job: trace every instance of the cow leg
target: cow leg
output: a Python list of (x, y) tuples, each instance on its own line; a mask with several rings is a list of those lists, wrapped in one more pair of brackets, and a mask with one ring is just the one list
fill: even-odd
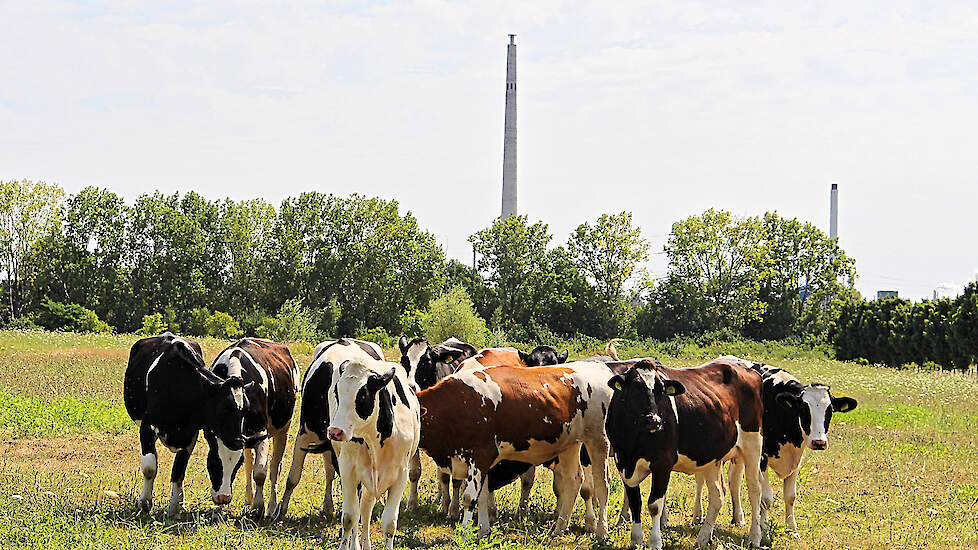
[(707, 467), (702, 472), (702, 474), (708, 494), (708, 503), (706, 515), (703, 524), (700, 529), (696, 542), (696, 546), (703, 547), (708, 545), (712, 539), (717, 517), (722, 504), (722, 492), (720, 474), (721, 465), (718, 463)]
[[(268, 439), (264, 439), (256, 445), (253, 452), (254, 462), (250, 478), (255, 482), (255, 491), (251, 506), (252, 512), (259, 518), (263, 516), (265, 511), (264, 504), (264, 486), (267, 476), (268, 450), (269, 444)], [(250, 461), (246, 457), (246, 464)]]
[(705, 481), (701, 473), (697, 471), (694, 475), (696, 489), (692, 509), (693, 521), (695, 524), (699, 524), (703, 522), (702, 499), (702, 493)]
[(662, 509), (660, 515), (660, 529), (663, 530), (668, 527), (668, 501), (663, 498)]
[(488, 504), (488, 497), (482, 493), (489, 493), (487, 485), (487, 474), (471, 461), (468, 465), (466, 483), (462, 496), (462, 504), (464, 508), (462, 527), (467, 527), (472, 520), (476, 506), (482, 506), (479, 512), (479, 539), (489, 534)]
[(410, 469), (409, 476), (411, 488), (406, 506), (405, 511), (412, 509), (417, 505), (418, 497), (418, 486), (422, 473), (422, 468), (420, 456), (420, 449), (413, 454), (410, 463)]
[(254, 490), (252, 478), (254, 463), (254, 450), (246, 447), (243, 451), (243, 464), (245, 471), (245, 495), (244, 499), (246, 506), (251, 506), (254, 500)]
[(324, 483), (325, 487), (322, 508), (322, 515), (329, 520), (333, 522), (335, 513), (332, 489), (334, 480), (336, 476), (336, 469), (333, 463), (334, 455), (333, 451), (327, 451), (323, 453), (324, 467)]
[[(382, 528), (384, 536), (385, 546), (385, 550), (393, 550), (394, 538), (396, 531), (399, 512), (399, 505), (409, 478), (407, 475), (401, 474), (388, 491), (385, 507), (382, 516)], [(409, 480), (413, 483), (413, 479)]]
[(740, 460), (735, 459), (730, 462), (728, 469), (728, 484), (731, 500), (732, 524), (738, 526), (743, 526), (746, 524), (741, 499), (741, 487), (744, 475), (744, 466)]
[(286, 487), (274, 513), (273, 517), (277, 519), (284, 518), (287, 512), (292, 493), (300, 481), (305, 460), (307, 453), (304, 449), (308, 448), (311, 444), (318, 441), (318, 437), (307, 432), (301, 432), (296, 437), (293, 450), (292, 461), (286, 482)]
[(468, 476), (468, 464), (457, 460), (453, 460), (450, 466), (451, 489), (450, 502), (448, 510), (448, 519), (453, 522), (458, 522), (460, 514), (460, 503), (463, 487), (464, 477)]
[(495, 497), (495, 492), (487, 489), (488, 512), (490, 521), (496, 521), (498, 513)]
[(171, 497), (167, 513), (167, 518), (175, 518), (182, 509), (184, 494), (183, 486), (189, 458), (192, 453), (196, 443), (196, 436), (192, 443), (186, 448), (178, 450), (175, 456), (171, 471)]
[(582, 468), (582, 483), (580, 491), (580, 496), (584, 502), (585, 510), (585, 529), (587, 532), (594, 533), (596, 528), (595, 523), (596, 521), (594, 507), (594, 484), (593, 475), (594, 471), (591, 465)]
[(580, 463), (580, 445), (575, 445), (560, 454), (554, 472), (554, 488), (557, 495), (557, 508), (556, 521), (550, 534), (561, 534), (567, 529), (571, 512), (579, 494), (583, 480), (582, 469)]
[(360, 497), (360, 520), (361, 524), (360, 539), (360, 550), (370, 550), (371, 546), (370, 537), (370, 525), (372, 517), (372, 511), (377, 499), (374, 494), (362, 489)]
[(760, 521), (764, 524), (768, 524), (771, 508), (773, 507), (774, 495), (770, 482), (770, 477), (766, 467), (760, 470), (759, 480), (760, 484)]
[(591, 462), (590, 469), (590, 477), (593, 495), (597, 502), (595, 534), (600, 540), (608, 537), (608, 500), (610, 492), (607, 465), (607, 460), (610, 445), (607, 438), (603, 437), (595, 442), (589, 442), (585, 446)]
[(151, 512), (153, 504), (153, 489), (158, 467), (158, 459), (155, 445), (157, 437), (151, 426), (144, 422), (140, 424), (139, 432), (141, 457), (141, 471), (144, 477), (144, 484), (141, 493), (136, 502), (138, 508), (143, 511)]
[[(663, 546), (661, 527), (661, 517), (665, 507), (665, 497), (672, 468), (672, 464), (657, 464), (653, 463), (653, 470), (651, 474), (651, 488), (647, 507), (651, 517), (651, 526), (649, 540), (649, 548), (656, 550), (661, 550)], [(640, 495), (636, 495), (636, 504), (632, 508), (640, 508)], [(640, 529), (641, 522), (639, 518), (638, 524)]]
[(536, 467), (532, 467), (520, 476), (521, 490), (521, 494), (518, 509), (518, 515), (525, 517), (528, 513), (529, 501), (535, 479)]
[(452, 519), (449, 514), (449, 507), (451, 498), (450, 485), (452, 479), (450, 469), (439, 469), (438, 477), (439, 483), (439, 488), (438, 493), (440, 504), (440, 512), (448, 519)]
[(343, 495), (341, 525), (341, 542), (339, 548), (343, 550), (354, 550), (358, 547), (357, 532), (360, 521), (360, 485), (358, 480), (354, 479), (354, 470), (353, 465), (340, 462), (340, 479)]
[(276, 496), (277, 498), (277, 481), (280, 473), (281, 465), (287, 443), (290, 423), (282, 427), (272, 438), (272, 451), (269, 463), (269, 476), (270, 480), (269, 495), (269, 500), (266, 511), (266, 517), (271, 518), (276, 511), (277, 507)]
[(641, 522), (641, 490), (639, 484), (633, 487), (626, 484), (624, 486), (624, 499), (623, 504), (628, 506), (632, 524), (630, 539), (631, 545), (640, 548), (643, 546), (643, 534)]
[[(794, 507), (796, 496), (796, 491), (798, 472), (797, 470), (784, 479), (783, 493), (785, 505), (785, 523), (792, 532), (793, 537), (799, 538), (797, 525), (794, 514)], [(762, 473), (762, 479), (768, 476)]]
[(743, 460), (748, 493), (751, 506), (751, 524), (749, 534), (750, 546), (756, 548), (760, 547), (762, 529), (766, 529), (766, 522), (761, 522), (761, 477), (760, 472), (761, 452), (762, 441), (760, 432), (741, 432), (739, 435), (742, 442), (742, 452), (739, 458)]

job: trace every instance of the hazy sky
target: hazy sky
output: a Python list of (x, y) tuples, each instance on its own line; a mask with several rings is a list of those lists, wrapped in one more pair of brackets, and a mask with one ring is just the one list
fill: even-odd
[[(107, 187), (131, 199), (147, 191), (195, 190), (209, 197), (263, 197), (274, 202), (306, 190), (394, 197), (436, 235), (451, 257), (472, 261), (467, 236), (490, 223), (500, 208), (506, 34), (519, 34), (519, 211), (549, 224), (557, 242), (563, 242), (573, 227), (602, 213), (631, 210), (658, 252), (673, 221), (715, 206), (748, 216), (774, 210), (827, 228), (829, 184), (840, 184), (840, 243), (857, 262), (862, 293), (897, 288), (903, 296), (927, 297), (937, 285), (974, 279), (978, 263), (978, 8), (970, 2), (818, 2), (805, 9), (792, 2), (480, 2), (205, 2), (0, 1), (0, 179), (31, 179), (57, 183), (72, 193), (87, 185)], [(649, 265), (653, 275), (666, 271), (661, 253)]]

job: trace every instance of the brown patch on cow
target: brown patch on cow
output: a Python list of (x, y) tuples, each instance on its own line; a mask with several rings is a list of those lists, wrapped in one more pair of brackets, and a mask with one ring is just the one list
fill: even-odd
[(264, 368), (270, 384), (270, 394), (259, 397), (265, 401), (257, 405), (257, 409), (267, 411), (266, 430), (276, 430), (290, 423), (294, 411), (297, 395), (296, 388), (298, 381), (294, 378), (297, 372), (294, 360), (288, 348), (280, 343), (254, 338), (243, 338), (219, 354), (231, 348), (239, 348), (248, 353), (258, 364), (259, 368)]
[(507, 347), (505, 348), (484, 348), (473, 358), (483, 366), (500, 366), (523, 367), (527, 366), (520, 360), (518, 349)]
[(488, 379), (500, 387), (502, 398), (497, 409), (491, 401), (456, 377), (448, 377), (432, 387), (418, 393), (420, 404), (428, 411), (422, 416), (421, 447), (438, 463), (446, 462), (454, 456), (470, 458), (484, 473), (499, 456), (495, 441), (509, 443), (517, 451), (529, 449), (531, 441), (545, 441), (555, 443), (566, 434), (565, 426), (587, 406), (578, 389), (564, 380), (564, 376), (572, 373), (572, 369), (551, 367), (524, 368), (526, 367), (487, 367), (472, 374), (484, 381)]

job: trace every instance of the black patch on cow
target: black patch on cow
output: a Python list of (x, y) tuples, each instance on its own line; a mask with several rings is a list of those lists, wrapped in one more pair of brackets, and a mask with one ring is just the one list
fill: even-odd
[(361, 419), (365, 419), (369, 418), (373, 411), (374, 407), (374, 399), (366, 385), (363, 385), (358, 390), (355, 399), (355, 410), (357, 414)]
[(511, 483), (533, 466), (529, 463), (507, 460), (501, 460), (489, 470), (488, 477), (489, 490), (494, 491)]
[(397, 395), (400, 399), (405, 405), (405, 406), (409, 406), (409, 402), (399, 377), (394, 376), (393, 381)]
[(379, 361), (383, 361), (384, 359), (382, 356), (378, 355), (377, 351), (371, 346), (367, 343), (362, 341), (356, 340), (352, 341), (358, 346), (372, 358)]
[(377, 430), (380, 437), (380, 445), (383, 446), (385, 441), (392, 435), (394, 426), (394, 420), (392, 404), (392, 397), (389, 391), (385, 387), (377, 393), (378, 403), (378, 409)]

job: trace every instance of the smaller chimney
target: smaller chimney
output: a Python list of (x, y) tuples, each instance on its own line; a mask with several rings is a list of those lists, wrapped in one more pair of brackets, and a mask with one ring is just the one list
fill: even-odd
[(829, 235), (831, 239), (838, 239), (838, 185), (834, 183), (831, 184), (830, 199), (830, 212)]

